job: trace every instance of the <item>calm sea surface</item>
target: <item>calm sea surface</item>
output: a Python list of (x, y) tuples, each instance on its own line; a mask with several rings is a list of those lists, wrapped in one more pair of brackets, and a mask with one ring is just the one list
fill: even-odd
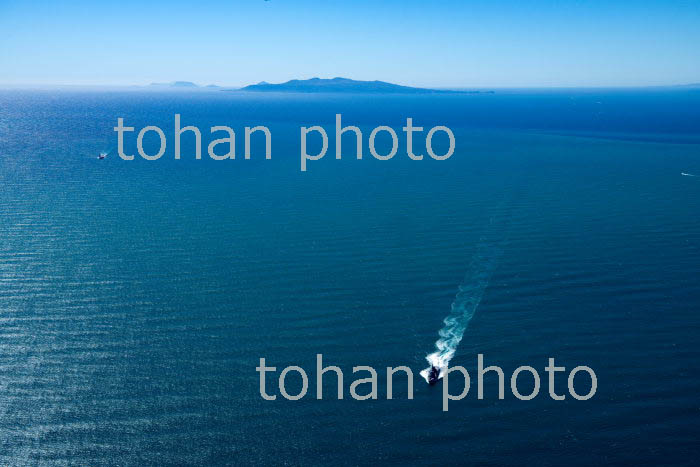
[[(58, 91), (0, 91), (0, 464), (375, 465), (379, 463), (445, 465), (452, 463), (496, 465), (697, 464), (700, 429), (700, 91), (681, 90), (504, 91), (493, 94), (404, 96), (253, 94), (229, 92)], [(495, 376), (486, 379), (486, 399), (477, 400), (475, 379), (468, 397), (442, 412), (441, 385), (429, 387), (418, 376), (460, 288), (468, 288), (475, 258), (494, 263), (480, 302), (452, 362), (476, 373), (476, 354), (505, 369), (506, 399), (498, 401)], [(116, 154), (116, 117), (135, 128), (158, 124), (169, 138), (166, 153), (159, 161), (122, 161)], [(446, 161), (408, 159), (401, 129), (408, 116), (425, 129), (442, 124), (454, 129), (456, 153)], [(598, 374), (598, 392), (589, 401), (554, 401), (547, 395), (547, 358), (568, 369), (587, 364)], [(276, 377), (268, 374), (267, 387), (278, 399), (265, 402), (258, 393), (258, 358), (279, 369), (298, 364), (310, 374), (309, 394), (297, 402), (280, 397)], [(325, 125), (331, 134), (329, 155), (299, 172), (299, 126)], [(230, 125), (237, 133), (236, 161), (211, 161), (206, 155), (210, 125)], [(397, 157), (377, 162), (365, 147), (371, 129), (379, 124), (397, 128), (401, 142)], [(353, 366), (369, 365), (380, 370), (378, 400), (356, 401), (348, 397)], [(531, 401), (516, 400), (507, 379), (520, 364), (537, 368), (543, 380), (539, 395)], [(364, 159), (355, 160), (352, 133), (344, 137), (344, 159), (334, 160), (334, 113), (343, 113), (343, 124), (361, 126), (365, 135)], [(173, 114), (202, 129), (204, 159), (194, 160), (193, 137), (183, 134), (183, 159), (173, 158)], [(316, 400), (315, 354), (345, 371), (345, 400), (334, 398), (335, 379), (329, 374), (321, 401)], [(252, 159), (243, 159), (243, 127), (266, 124), (272, 132), (272, 160), (265, 160), (261, 140), (254, 139)], [(396, 377), (393, 400), (386, 400), (386, 366), (408, 365), (415, 373), (415, 399), (407, 401), (406, 378)], [(152, 132), (143, 140), (147, 152), (157, 152), (157, 137)], [(288, 392), (300, 389), (299, 376), (289, 373)], [(483, 244), (498, 242), (498, 257), (490, 258)], [(558, 373), (556, 391), (566, 394), (566, 377)], [(590, 386), (584, 374), (575, 380), (582, 393)], [(135, 152), (135, 133), (127, 134), (127, 152)], [(387, 152), (387, 135), (379, 135), (376, 147)], [(445, 150), (445, 140), (435, 135), (436, 153)], [(523, 374), (522, 392), (533, 387)], [(105, 160), (95, 158), (101, 150), (111, 152)]]

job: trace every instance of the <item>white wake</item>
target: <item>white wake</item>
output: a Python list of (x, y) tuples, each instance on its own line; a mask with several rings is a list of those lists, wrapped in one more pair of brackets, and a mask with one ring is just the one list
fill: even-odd
[(502, 255), (506, 236), (506, 222), (497, 222), (497, 218), (492, 218), (489, 226), (479, 242), (476, 252), (469, 265), (463, 281), (459, 288), (449, 314), (443, 321), (444, 325), (439, 331), (439, 337), (435, 344), (436, 350), (428, 355), (426, 359), (431, 366), (421, 371), (421, 375), (427, 382), (430, 369), (434, 366), (440, 370), (439, 378), (442, 378), (444, 371), (453, 357), (462, 338), (481, 301), (487, 287)]

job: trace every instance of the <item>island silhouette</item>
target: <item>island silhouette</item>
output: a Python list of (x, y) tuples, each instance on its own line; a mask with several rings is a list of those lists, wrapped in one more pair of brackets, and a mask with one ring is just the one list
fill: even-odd
[(306, 92), (310, 93), (329, 92), (385, 93), (398, 93), (411, 94), (434, 93), (454, 93), (460, 91), (430, 89), (405, 86), (376, 80), (374, 81), (362, 81), (339, 77), (329, 79), (315, 78), (304, 80), (294, 79), (283, 83), (273, 84), (263, 81), (259, 83), (243, 87), (239, 91), (268, 92)]
[(190, 81), (152, 82), (148, 87), (155, 89), (173, 89), (190, 90), (194, 89), (209, 90), (234, 91), (267, 92), (321, 93), (373, 93), (406, 94), (462, 94), (467, 93), (472, 94), (485, 93), (492, 94), (493, 90), (440, 89), (436, 89), (406, 86), (377, 80), (371, 81), (365, 81), (339, 77), (328, 79), (315, 77), (307, 80), (294, 79), (281, 83), (275, 84), (264, 81), (240, 88), (236, 87), (224, 87), (213, 84), (202, 86)]

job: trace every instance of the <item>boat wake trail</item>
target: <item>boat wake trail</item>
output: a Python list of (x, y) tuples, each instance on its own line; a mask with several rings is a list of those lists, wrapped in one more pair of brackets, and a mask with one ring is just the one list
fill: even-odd
[(503, 253), (506, 241), (506, 229), (510, 216), (505, 214), (492, 217), (486, 231), (480, 239), (475, 254), (470, 263), (463, 282), (459, 288), (449, 314), (444, 320), (444, 325), (439, 332), (439, 339), (435, 342), (436, 351), (427, 355), (426, 360), (432, 365), (420, 373), (428, 383), (433, 383), (429, 377), (431, 368), (436, 368), (440, 371), (438, 378), (442, 378), (445, 369), (454, 355), (468, 325), (475, 313)]

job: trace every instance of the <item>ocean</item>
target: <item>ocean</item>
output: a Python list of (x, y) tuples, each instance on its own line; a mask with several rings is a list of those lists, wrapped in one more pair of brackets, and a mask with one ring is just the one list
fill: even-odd
[[(499, 90), (492, 94), (364, 95), (74, 89), (0, 91), (0, 463), (4, 465), (307, 465), (446, 464), (491, 465), (696, 464), (700, 431), (700, 347), (700, 90), (682, 88)], [(449, 364), (464, 366), (473, 377), (469, 395), (442, 411), (442, 382), (430, 387), (419, 377), (449, 315), (463, 334)], [(399, 150), (392, 160), (376, 161), (365, 147), (362, 160), (354, 158), (353, 134), (344, 135), (342, 160), (335, 159), (334, 114), (363, 130), (365, 146), (371, 128), (387, 124), (399, 133)], [(417, 127), (448, 126), (457, 139), (454, 154), (445, 161), (408, 159), (401, 128), (409, 116)], [(161, 160), (119, 159), (115, 127), (119, 116), (138, 130), (150, 124), (163, 128), (169, 144)], [(595, 370), (598, 391), (587, 401), (569, 396), (565, 372), (556, 377), (556, 390), (565, 400), (554, 400), (547, 394), (547, 358), (569, 370), (582, 364)], [(330, 136), (329, 153), (300, 172), (299, 127), (324, 125)], [(210, 126), (227, 125), (236, 131), (237, 159), (214, 162), (206, 154)], [(543, 381), (538, 397), (519, 401), (509, 390), (510, 375), (522, 364), (537, 368)], [(308, 395), (294, 402), (281, 397), (276, 376), (290, 364), (304, 368), (309, 376)], [(354, 365), (379, 370), (378, 399), (358, 401), (348, 395)], [(183, 135), (182, 159), (173, 158), (173, 115), (203, 131), (203, 159), (195, 160), (192, 134)], [(258, 139), (249, 160), (242, 157), (244, 126), (266, 125), (272, 133), (272, 157), (267, 161)], [(476, 398), (477, 353), (506, 372), (505, 398), (499, 400), (495, 375), (486, 376), (483, 400)], [(316, 400), (316, 355), (343, 370), (345, 398), (337, 400), (334, 374), (324, 376), (324, 400)], [(387, 401), (385, 367), (408, 366), (414, 371), (414, 399), (407, 399), (406, 378), (396, 377), (393, 399)], [(278, 370), (266, 378), (270, 402), (259, 395), (259, 358)], [(295, 395), (301, 388), (300, 377), (290, 372), (286, 389)], [(143, 145), (150, 154), (157, 152), (158, 138), (150, 132)], [(136, 133), (129, 133), (125, 151), (136, 153)], [(578, 392), (587, 393), (586, 374), (575, 377)], [(526, 394), (534, 388), (526, 373), (518, 384)], [(376, 146), (386, 153), (388, 140), (379, 135)], [(434, 146), (444, 152), (446, 141), (436, 134)]]

